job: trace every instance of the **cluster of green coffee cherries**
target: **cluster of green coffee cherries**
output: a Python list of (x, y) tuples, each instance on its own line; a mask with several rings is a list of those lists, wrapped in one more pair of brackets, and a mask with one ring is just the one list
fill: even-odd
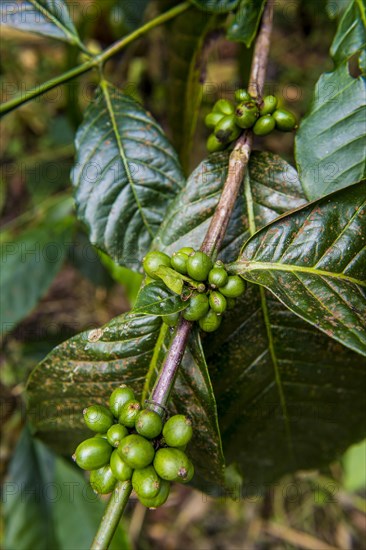
[[(192, 322), (197, 321), (204, 332), (212, 332), (218, 329), (222, 320), (222, 315), (226, 309), (232, 309), (235, 304), (235, 300), (245, 292), (245, 281), (237, 275), (229, 276), (223, 264), (220, 260), (214, 264), (209, 256), (200, 251), (196, 251), (190, 247), (183, 247), (171, 256), (159, 251), (153, 251), (147, 254), (143, 261), (143, 267), (148, 276), (155, 280), (159, 278), (156, 273), (161, 265), (171, 268), (181, 275), (187, 275), (186, 284), (189, 289), (190, 283), (188, 277), (192, 280), (194, 287), (187, 295), (182, 295), (183, 299), (189, 300), (187, 308), (183, 310), (182, 314), (185, 319)], [(174, 326), (178, 323), (179, 313), (163, 316), (163, 321), (170, 326)]]
[(133, 488), (141, 503), (150, 508), (156, 508), (165, 503), (169, 495), (171, 482), (188, 483), (194, 475), (194, 467), (184, 451), (193, 434), (191, 422), (185, 415), (177, 415), (170, 417), (164, 425), (160, 415), (155, 411), (141, 407), (130, 387), (122, 385), (112, 392), (109, 402), (109, 408), (99, 405), (93, 405), (83, 410), (84, 422), (96, 435), (81, 442), (72, 457), (82, 469), (90, 471), (90, 484), (96, 493), (107, 494), (113, 491), (117, 482), (131, 480)]
[(275, 96), (269, 95), (264, 97), (262, 103), (258, 104), (257, 100), (251, 96), (247, 90), (243, 89), (238, 89), (235, 93), (236, 106), (230, 101), (225, 99), (221, 99), (216, 102), (211, 112), (205, 117), (205, 123), (208, 128), (213, 129), (213, 133), (209, 136), (206, 144), (209, 152), (215, 152), (223, 150), (239, 137), (243, 129), (252, 129), (254, 133), (259, 136), (264, 136), (272, 132), (275, 128), (281, 131), (292, 131), (296, 126), (297, 122), (294, 114), (287, 110), (282, 108), (277, 108), (278, 100)]

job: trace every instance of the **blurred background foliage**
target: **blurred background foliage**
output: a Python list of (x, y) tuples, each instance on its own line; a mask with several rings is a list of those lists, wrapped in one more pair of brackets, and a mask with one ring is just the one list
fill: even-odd
[[(110, 258), (94, 249), (74, 214), (69, 175), (74, 155), (73, 138), (85, 108), (92, 98), (97, 82), (93, 72), (56, 89), (15, 111), (2, 121), (0, 194), (2, 262), (1, 288), (2, 342), (0, 381), (1, 389), (1, 479), (3, 484), (2, 522), (0, 532), (1, 545), (8, 550), (88, 548), (104, 506), (88, 489), (87, 481), (68, 459), (58, 457), (32, 438), (27, 429), (23, 393), (29, 371), (58, 343), (83, 330), (97, 327), (130, 308), (141, 281), (141, 275), (116, 265)], [(343, 459), (322, 472), (300, 472), (284, 479), (263, 493), (239, 500), (235, 472), (228, 473), (231, 488), (226, 498), (217, 500), (183, 487), (176, 487), (166, 506), (155, 512), (148, 511), (132, 500), (114, 544), (116, 548), (193, 548), (298, 549), (364, 549), (366, 533), (366, 444), (362, 443), (348, 450)], [(276, 94), (299, 118), (307, 111), (318, 76), (333, 67), (328, 52), (338, 22), (326, 13), (325, 3), (318, 0), (292, 1), (278, 0), (276, 8), (266, 92)], [(168, 43), (171, 37), (168, 26), (155, 29), (107, 63), (108, 78), (143, 102), (171, 137), (170, 124), (166, 108), (170, 83)], [(79, 51), (72, 46), (32, 34), (4, 28), (2, 32), (1, 87), (4, 102), (23, 89), (28, 89), (63, 72), (83, 60)], [(234, 89), (246, 83), (251, 55), (244, 45), (227, 42), (223, 33), (216, 32), (207, 45), (202, 101), (190, 166), (194, 167), (204, 158), (207, 132), (202, 121), (218, 97), (232, 98)], [(83, 40), (95, 51), (103, 49), (174, 2), (103, 0), (96, 11), (94, 1), (80, 0), (70, 3), (72, 16)], [(275, 152), (293, 163), (293, 134), (277, 133), (260, 140), (254, 147)], [(333, 2), (334, 14), (348, 2)], [(56, 488), (61, 486), (69, 488), (59, 495)]]

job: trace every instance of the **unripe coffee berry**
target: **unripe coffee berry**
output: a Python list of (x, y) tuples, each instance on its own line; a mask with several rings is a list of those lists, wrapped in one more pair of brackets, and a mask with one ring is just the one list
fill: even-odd
[(177, 253), (182, 253), (187, 255), (188, 256), (189, 256), (195, 253), (195, 252), (194, 248), (190, 247), (183, 247), (177, 251), (179, 252)]
[(235, 96), (234, 94), (235, 99), (238, 103), (247, 102), (253, 101), (248, 91), (244, 89), (239, 89), (235, 91)]
[(177, 326), (179, 319), (179, 312), (171, 314), (162, 316), (162, 319), (164, 323), (171, 327), (173, 327)]
[(145, 506), (151, 509), (157, 508), (161, 506), (165, 503), (168, 498), (170, 491), (170, 483), (165, 480), (161, 480), (160, 484), (160, 488), (158, 494), (154, 497), (150, 498), (146, 498), (139, 496), (140, 502)]
[(166, 254), (162, 252), (158, 251), (152, 251), (147, 254), (143, 260), (143, 268), (146, 273), (153, 279), (159, 279), (156, 273), (160, 266), (170, 267), (171, 263), (170, 262), (170, 257)]
[(210, 294), (209, 299), (209, 304), (212, 310), (216, 313), (220, 314), (224, 313), (227, 307), (227, 301), (225, 297), (220, 292), (216, 291), (212, 291)]
[(109, 407), (115, 418), (118, 418), (122, 407), (125, 403), (136, 398), (132, 389), (125, 385), (121, 385), (121, 386), (115, 389), (112, 393), (109, 400)]
[(158, 413), (154, 411), (147, 409), (143, 409), (138, 415), (136, 420), (135, 427), (138, 433), (144, 437), (150, 439), (154, 439), (155, 437), (159, 436), (162, 430), (163, 426), (162, 420)]
[(154, 460), (154, 467), (158, 475), (164, 480), (181, 482), (187, 480), (191, 472), (191, 463), (186, 454), (181, 450), (173, 448), (161, 448), (156, 453)]
[(228, 100), (224, 99), (220, 99), (215, 103), (213, 108), (213, 112), (217, 112), (221, 113), (225, 115), (230, 115), (234, 114), (235, 110), (233, 103)]
[(183, 415), (173, 415), (165, 424), (163, 430), (163, 436), (167, 445), (171, 447), (181, 447), (187, 445), (191, 439), (193, 434), (192, 425), (190, 419)]
[(183, 316), (186, 320), (191, 321), (197, 321), (207, 313), (209, 308), (209, 303), (207, 295), (197, 293), (192, 296), (189, 303), (188, 307), (183, 311)]
[(107, 439), (110, 444), (111, 445), (116, 448), (119, 444), (122, 439), (128, 435), (128, 431), (126, 427), (121, 425), (122, 424), (114, 424), (108, 429), (107, 434)]
[(244, 280), (240, 277), (235, 275), (233, 276), (229, 276), (227, 283), (222, 287), (221, 286), (220, 291), (225, 297), (234, 298), (241, 296), (244, 292), (246, 288)]
[(206, 142), (206, 147), (209, 153), (212, 153), (222, 151), (226, 148), (227, 144), (219, 141), (215, 134), (211, 134), (208, 138)]
[(123, 460), (116, 449), (112, 453), (110, 460), (110, 466), (114, 476), (120, 481), (126, 481), (131, 479), (134, 470)]
[(113, 423), (114, 419), (113, 415), (109, 409), (101, 405), (93, 405), (83, 410), (83, 413), (85, 424), (92, 430), (96, 432), (103, 433), (107, 432), (107, 431)]
[(102, 437), (94, 437), (83, 441), (78, 446), (73, 456), (74, 459), (79, 467), (85, 470), (93, 470), (98, 469), (108, 464), (112, 453), (113, 449), (106, 439)]
[(213, 285), (218, 288), (226, 284), (226, 283), (228, 279), (228, 275), (226, 271), (223, 267), (215, 267), (209, 271), (208, 280), (211, 285)]
[(156, 496), (159, 492), (161, 485), (161, 478), (160, 478), (152, 465), (145, 468), (139, 469), (134, 471), (132, 477), (132, 484), (133, 488), (139, 497), (148, 498), (152, 498)]
[(276, 125), (274, 118), (270, 115), (271, 114), (259, 117), (253, 128), (253, 131), (255, 135), (262, 136), (267, 135), (273, 131)]
[(119, 417), (119, 423), (129, 428), (134, 428), (136, 419), (141, 409), (140, 403), (136, 400), (131, 400), (126, 403), (122, 406), (121, 411)]
[(201, 251), (197, 251), (192, 255), (188, 257), (187, 264), (187, 271), (189, 276), (196, 281), (204, 281), (207, 279), (209, 271), (211, 270), (213, 266), (211, 258)]
[(227, 144), (237, 139), (241, 132), (240, 128), (236, 125), (234, 115), (229, 115), (224, 117), (219, 121), (215, 127), (214, 133), (218, 140), (222, 143)]
[(276, 126), (279, 130), (284, 131), (292, 131), (295, 127), (297, 123), (296, 118), (293, 113), (285, 109), (278, 109), (273, 113), (273, 117), (275, 120)]
[(256, 121), (259, 115), (259, 112), (256, 104), (253, 101), (240, 103), (237, 107), (235, 114), (235, 122), (240, 128), (247, 129), (252, 127)]
[(187, 265), (188, 255), (181, 252), (178, 252), (172, 256), (171, 261), (171, 267), (176, 271), (184, 275), (187, 273)]
[(100, 494), (106, 494), (110, 493), (114, 490), (117, 480), (112, 471), (110, 466), (106, 465), (101, 468), (92, 471), (90, 475), (90, 484), (94, 491)]
[(221, 112), (212, 112), (208, 114), (207, 114), (205, 118), (205, 125), (209, 128), (213, 129), (216, 125), (225, 115)]
[(144, 468), (152, 463), (155, 454), (154, 449), (150, 441), (139, 435), (131, 434), (122, 440), (118, 448), (118, 452), (121, 457), (131, 468), (136, 469)]
[(271, 114), (275, 111), (278, 102), (276, 97), (272, 95), (267, 95), (269, 96), (264, 97), (262, 106), (260, 107), (259, 111), (261, 116)]
[(222, 319), (222, 317), (220, 316), (211, 309), (210, 309), (206, 315), (199, 320), (199, 325), (201, 329), (205, 332), (212, 332), (216, 331), (219, 327), (221, 323)]

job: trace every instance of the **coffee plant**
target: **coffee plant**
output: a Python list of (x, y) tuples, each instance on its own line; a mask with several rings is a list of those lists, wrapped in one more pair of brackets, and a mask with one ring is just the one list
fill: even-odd
[[(90, 241), (110, 264), (144, 276), (132, 309), (105, 324), (77, 335), (55, 347), (32, 372), (27, 383), (27, 414), (33, 434), (62, 454), (73, 457), (79, 467), (90, 472), (90, 484), (97, 493), (112, 494), (91, 548), (108, 548), (132, 490), (147, 508), (157, 508), (167, 501), (171, 484), (180, 481), (216, 497), (226, 493), (229, 467), (235, 471), (243, 492), (270, 484), (286, 473), (324, 466), (365, 436), (366, 318), (366, 276), (365, 85), (366, 55), (365, 6), (361, 0), (352, 0), (335, 15), (328, 0), (327, 9), (339, 22), (330, 50), (332, 69), (318, 78), (309, 112), (299, 121), (278, 94), (269, 93), (265, 78), (271, 44), (274, 3), (270, 0), (191, 0), (187, 2), (124, 2), (127, 34), (103, 50), (83, 41), (63, 0), (31, 0), (19, 3), (0, 1), (3, 26), (33, 32), (65, 42), (79, 55), (76, 67), (1, 104), (0, 111), (3, 116), (49, 91), (90, 71), (95, 73), (96, 91), (85, 110), (75, 138), (75, 159), (71, 174), (77, 220), (86, 228)], [(166, 107), (170, 139), (149, 110), (126, 88), (113, 85), (105, 63), (123, 51), (134, 57), (133, 42), (164, 23), (169, 37), (169, 103)], [(215, 96), (205, 118), (207, 155), (191, 172), (192, 151), (198, 126), (208, 45), (223, 36), (251, 56), (245, 75), (228, 97)], [(8, 294), (6, 279), (1, 286), (10, 331), (37, 303), (62, 265), (64, 255), (55, 263), (40, 262), (36, 276), (30, 275), (25, 291), (16, 296)], [(43, 220), (54, 243), (63, 242), (77, 227), (69, 197)], [(262, 136), (293, 131), (296, 167), (272, 152), (264, 150)], [(27, 237), (29, 243), (43, 241), (36, 228)], [(5, 267), (17, 270), (17, 256)]]

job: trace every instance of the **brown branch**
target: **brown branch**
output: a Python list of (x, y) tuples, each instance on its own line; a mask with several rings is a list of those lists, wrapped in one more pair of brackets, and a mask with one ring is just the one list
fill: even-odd
[[(230, 156), (228, 167), (228, 173), (220, 199), (201, 247), (201, 250), (215, 259), (221, 246), (249, 161), (252, 147), (252, 131), (245, 131), (238, 139)], [(158, 411), (159, 405), (165, 407), (168, 401), (175, 379), (188, 339), (192, 324), (181, 317), (180, 321), (167, 354), (158, 378), (152, 392), (152, 400), (156, 403)], [(256, 39), (250, 75), (249, 92), (260, 100), (265, 81), (266, 68), (268, 61), (273, 15), (273, 0), (268, 0), (263, 15), (259, 32)], [(148, 405), (154, 409), (153, 404)]]

